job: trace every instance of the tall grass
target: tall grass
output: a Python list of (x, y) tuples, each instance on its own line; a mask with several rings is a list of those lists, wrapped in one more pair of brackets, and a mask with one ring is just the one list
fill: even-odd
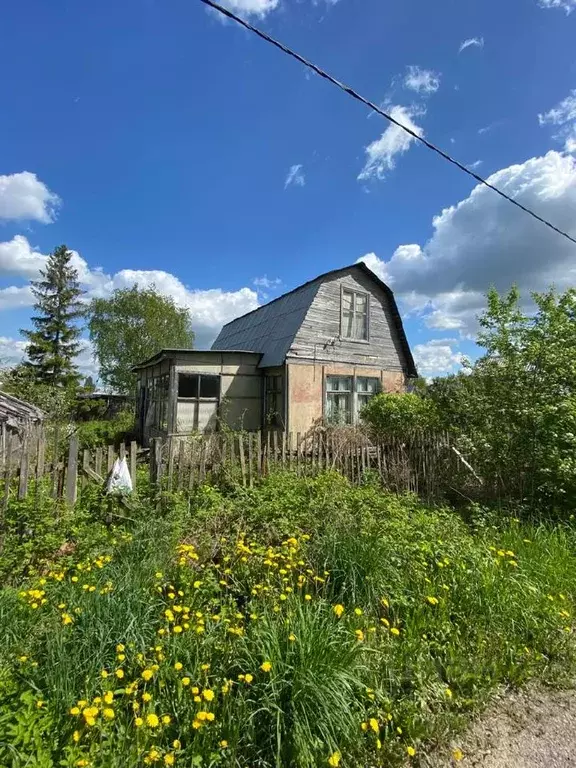
[(393, 765), (418, 756), (427, 746), (455, 729), (500, 685), (519, 684), (531, 678), (564, 683), (575, 672), (572, 614), (576, 590), (576, 543), (573, 529), (476, 514), (466, 523), (452, 511), (422, 506), (415, 498), (387, 495), (375, 486), (353, 487), (335, 474), (300, 479), (287, 473), (270, 477), (255, 489), (220, 493), (214, 488), (200, 488), (191, 500), (177, 498), (160, 514), (143, 498), (136, 521), (106, 533), (97, 510), (83, 511), (77, 550), (58, 563), (38, 563), (34, 574), (0, 592), (0, 766), (92, 766), (96, 768), (135, 768), (144, 764), (313, 768), (322, 765)]

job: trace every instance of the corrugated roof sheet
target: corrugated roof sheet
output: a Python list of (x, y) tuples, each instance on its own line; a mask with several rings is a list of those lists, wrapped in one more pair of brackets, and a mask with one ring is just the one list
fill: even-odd
[(261, 367), (282, 365), (285, 361), (286, 355), (322, 282), (348, 270), (357, 269), (368, 275), (387, 295), (392, 315), (406, 362), (406, 373), (410, 376), (417, 376), (416, 368), (393, 293), (389, 287), (362, 262), (327, 272), (262, 306), (232, 321), (224, 326), (211, 349), (223, 351), (233, 349), (237, 350), (256, 351), (262, 353)]
[(222, 351), (232, 348), (258, 351), (262, 353), (261, 367), (282, 365), (296, 333), (304, 320), (309, 307), (317, 292), (320, 282), (318, 278), (225, 325), (211, 348)]

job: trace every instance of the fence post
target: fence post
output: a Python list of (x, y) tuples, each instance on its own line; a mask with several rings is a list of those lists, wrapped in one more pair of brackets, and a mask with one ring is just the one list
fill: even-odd
[(242, 484), (244, 488), (246, 485), (246, 467), (245, 463), (244, 442), (243, 434), (241, 432), (239, 435), (239, 451), (241, 470), (242, 480)]
[(252, 488), (253, 486), (253, 434), (249, 432), (247, 436), (248, 440), (248, 479), (249, 487)]
[(131, 441), (130, 446), (130, 473), (132, 482), (133, 490), (137, 489), (136, 488), (137, 462), (137, 445), (136, 441)]
[(25, 499), (27, 494), (28, 474), (29, 458), (28, 460), (29, 440), (29, 434), (26, 430), (24, 434), (21, 447), (20, 466), (19, 476), (18, 499), (20, 500)]
[(5, 460), (4, 464), (5, 468), (5, 482), (4, 489), (3, 510), (6, 511), (8, 504), (10, 492), (10, 487), (12, 471), (12, 452), (13, 434), (8, 431), (5, 454)]
[(115, 450), (113, 445), (108, 445), (107, 450), (107, 473), (110, 473), (112, 469), (114, 464)]
[(73, 435), (70, 441), (69, 447), (67, 468), (66, 477), (66, 502), (69, 506), (73, 506), (75, 504), (77, 495), (77, 483), (78, 455), (79, 441), (77, 435)]

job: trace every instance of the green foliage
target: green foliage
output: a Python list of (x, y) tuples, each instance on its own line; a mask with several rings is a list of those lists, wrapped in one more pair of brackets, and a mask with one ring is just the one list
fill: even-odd
[(118, 446), (121, 442), (127, 442), (133, 438), (135, 424), (134, 423), (134, 413), (132, 409), (122, 411), (110, 419), (104, 419), (78, 422), (75, 426), (75, 431), (79, 438), (80, 446), (83, 448), (92, 449), (109, 445), (114, 445)]
[[(134, 768), (153, 763), (211, 766), (315, 768), (340, 753), (343, 765), (402, 765), (409, 750), (425, 751), (426, 745), (461, 725), (498, 685), (517, 684), (534, 677), (549, 681), (566, 680), (575, 670), (572, 618), (576, 596), (576, 537), (571, 526), (528, 522), (474, 508), (467, 524), (450, 510), (425, 507), (415, 497), (387, 495), (376, 485), (353, 486), (333, 472), (305, 478), (281, 472), (249, 490), (199, 487), (190, 498), (176, 495), (161, 508), (143, 485), (131, 518), (114, 530), (104, 525), (106, 502), (93, 490), (84, 488), (76, 512), (56, 511), (45, 495), (39, 511), (31, 500), (9, 506), (9, 536), (2, 556), (27, 559), (28, 567), (10, 574), (14, 585), (0, 591), (0, 765), (77, 766), (85, 759), (95, 768)], [(18, 542), (19, 519), (34, 533)], [(84, 710), (92, 705), (98, 709), (92, 725)]]
[(115, 392), (131, 394), (135, 387), (135, 378), (131, 371), (131, 367), (151, 356), (163, 348), (191, 348), (194, 340), (189, 311), (178, 307), (173, 300), (160, 294), (153, 286), (143, 289), (134, 286), (129, 289), (116, 289), (110, 298), (93, 299), (89, 312), (89, 332), (100, 368), (100, 376)]
[(76, 406), (76, 398), (77, 388), (73, 383), (69, 383), (65, 388), (38, 380), (36, 373), (32, 367), (23, 363), (2, 372), (1, 386), (4, 391), (20, 399), (37, 406), (43, 410), (50, 421), (64, 421), (73, 417)]
[(72, 252), (63, 245), (56, 248), (48, 258), (45, 269), (41, 271), (41, 279), (32, 283), (32, 292), (36, 299), (35, 307), (36, 313), (31, 319), (35, 330), (22, 330), (23, 334), (28, 340), (26, 365), (30, 367), (37, 383), (65, 388), (78, 382), (78, 373), (73, 361), (80, 349), (78, 341), (80, 330), (75, 323), (83, 315), (82, 306), (79, 301), (83, 291), (79, 287), (77, 270), (71, 265)]
[(403, 436), (410, 432), (419, 431), (432, 432), (440, 426), (440, 415), (434, 401), (413, 393), (398, 394), (382, 393), (372, 398), (362, 409), (361, 418), (375, 433), (382, 435), (388, 435)]
[(434, 381), (426, 393), (438, 407), (445, 424), (458, 435), (473, 464), (486, 481), (486, 485), (502, 495), (570, 509), (576, 499), (576, 291), (570, 290), (560, 296), (554, 292), (533, 295), (536, 311), (529, 315), (522, 311), (518, 292), (514, 288), (503, 298), (494, 290), (489, 293), (487, 310), (480, 320), (482, 330), (477, 341), (487, 351), (472, 367), (469, 373)]

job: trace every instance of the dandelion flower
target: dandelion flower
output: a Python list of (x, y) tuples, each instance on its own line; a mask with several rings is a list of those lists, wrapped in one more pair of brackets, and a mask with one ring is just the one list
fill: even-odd
[(114, 719), (115, 715), (115, 714), (113, 709), (108, 707), (104, 709), (102, 714), (105, 719), (110, 720)]
[(213, 701), (213, 700), (215, 696), (214, 691), (210, 689), (205, 689), (202, 694), (205, 700), (208, 701)]
[(433, 596), (427, 596), (426, 599), (429, 604), (434, 606), (438, 604), (438, 598), (437, 598)]
[(244, 681), (249, 684), (253, 681), (253, 675), (249, 673), (244, 676)]
[(180, 750), (181, 748), (181, 743), (179, 739), (175, 739), (172, 744), (172, 745), (175, 750)]
[(181, 681), (183, 686), (187, 686), (189, 685), (191, 681), (189, 677), (183, 677)]
[(390, 631), (393, 635), (398, 636), (400, 635), (400, 630), (396, 627), (392, 627), (390, 630)]
[(118, 679), (123, 679), (125, 674), (123, 670), (124, 669), (116, 669), (115, 672), (115, 674)]
[(372, 730), (377, 734), (379, 733), (380, 727), (377, 719), (375, 718), (370, 718), (369, 721), (369, 725)]
[(173, 753), (168, 753), (164, 755), (164, 764), (169, 766), (173, 766), (175, 763), (175, 757)]
[(148, 702), (151, 701), (152, 697), (152, 695), (148, 692), (144, 692), (142, 695), (142, 699), (144, 702)]
[(338, 751), (336, 751), (332, 753), (328, 759), (328, 764), (333, 767), (335, 767), (339, 766), (341, 759), (341, 753)]
[(181, 671), (183, 667), (183, 664), (180, 662), (176, 662), (174, 665), (174, 669), (177, 671)]
[(462, 760), (464, 756), (464, 754), (460, 748), (455, 748), (452, 752), (452, 756), (454, 760), (458, 762)]
[(355, 632), (356, 639), (360, 642), (364, 640), (364, 634), (362, 630), (360, 629), (356, 629)]
[(114, 693), (111, 691), (107, 691), (104, 695), (103, 699), (106, 704), (112, 704), (112, 703), (114, 699)]
[(410, 746), (409, 745), (406, 749), (407, 754), (411, 757), (413, 757), (416, 753), (416, 751), (414, 747)]
[(202, 726), (202, 722), (197, 719), (194, 719), (192, 725), (193, 728), (197, 730), (201, 728)]
[(223, 739), (219, 742), (219, 746), (224, 749), (228, 747), (228, 741)]
[[(333, 611), (335, 615), (339, 618), (343, 615), (344, 611), (344, 606), (340, 604), (337, 604), (333, 606)], [(336, 754), (340, 754), (338, 753), (333, 753)]]
[(80, 741), (81, 735), (80, 731), (76, 730), (73, 733), (73, 740), (76, 744), (77, 743)]
[(153, 676), (153, 671), (150, 669), (144, 669), (142, 673), (142, 677), (145, 681), (149, 681)]
[(306, 594), (305, 593), (304, 598), (306, 601), (310, 601), (312, 600), (312, 596), (310, 594)]
[(288, 636), (288, 640), (291, 642), (297, 641), (296, 640), (296, 636), (292, 633)]
[(453, 695), (453, 693), (452, 691), (449, 687), (445, 689), (445, 694), (447, 698), (452, 699)]
[(144, 723), (144, 721), (141, 717), (137, 717), (136, 719), (135, 717), (135, 726), (138, 727), (142, 727)]
[(265, 661), (260, 667), (261, 670), (266, 673), (270, 672), (272, 668), (272, 663), (269, 661)]
[(171, 719), (169, 715), (164, 715), (162, 718), (162, 723), (165, 725), (169, 725), (171, 721)]
[(116, 647), (116, 652), (121, 653), (125, 651), (125, 647), (124, 644), (119, 643)]
[(80, 714), (80, 710), (79, 707), (75, 706), (76, 707), (72, 707), (69, 711), (70, 715), (77, 716)]
[(153, 713), (151, 713), (147, 715), (146, 719), (146, 723), (149, 727), (153, 728), (158, 727), (160, 723), (159, 719), (157, 715)]

